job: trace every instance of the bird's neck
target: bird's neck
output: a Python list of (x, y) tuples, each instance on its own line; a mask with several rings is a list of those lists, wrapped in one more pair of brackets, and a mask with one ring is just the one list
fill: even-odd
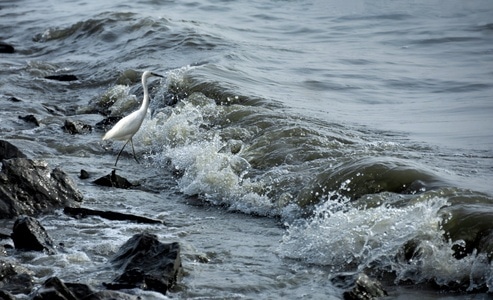
[(142, 83), (144, 92), (144, 96), (142, 105), (140, 109), (143, 110), (147, 110), (149, 105), (149, 96), (147, 84), (146, 85), (146, 81), (143, 77), (142, 79)]

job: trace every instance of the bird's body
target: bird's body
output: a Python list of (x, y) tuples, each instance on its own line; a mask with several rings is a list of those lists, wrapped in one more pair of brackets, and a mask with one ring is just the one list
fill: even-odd
[(116, 123), (111, 130), (110, 130), (103, 136), (103, 140), (111, 139), (123, 141), (126, 141), (119, 153), (116, 160), (115, 165), (116, 166), (120, 155), (128, 142), (131, 142), (133, 152), (135, 160), (138, 162), (135, 152), (133, 144), (132, 138), (135, 134), (140, 128), (145, 117), (148, 109), (149, 103), (149, 97), (148, 90), (146, 82), (149, 77), (155, 76), (160, 77), (164, 77), (149, 71), (145, 71), (142, 76), (142, 83), (144, 92), (144, 96), (143, 101), (141, 106), (138, 110), (133, 112)]

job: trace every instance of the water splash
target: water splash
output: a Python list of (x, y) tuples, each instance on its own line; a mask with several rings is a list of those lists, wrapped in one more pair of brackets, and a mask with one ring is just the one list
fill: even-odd
[(461, 260), (456, 260), (452, 249), (453, 243), (444, 239), (444, 232), (441, 227), (443, 219), (439, 210), (448, 204), (447, 199), (435, 197), (403, 207), (394, 207), (387, 205), (363, 209), (353, 207), (347, 198), (339, 196), (337, 201), (326, 201), (315, 209), (313, 217), (307, 220), (296, 222), (290, 225), (282, 240), (279, 250), (280, 255), (287, 258), (299, 259), (309, 263), (329, 266), (334, 272), (349, 271), (363, 271), (368, 269), (392, 272), (396, 275), (396, 282), (411, 280), (415, 283), (433, 281), (440, 285), (458, 284), (472, 290), (490, 282), (493, 275), (492, 266), (485, 255), (474, 253)]
[[(215, 130), (211, 125), (218, 114), (224, 113), (224, 107), (216, 105), (215, 101), (199, 93), (194, 93), (173, 107), (164, 108), (155, 114), (154, 118), (144, 123), (141, 131), (135, 136), (135, 140), (150, 149), (148, 156), (156, 166), (165, 167), (171, 162), (171, 166), (181, 175), (177, 180), (180, 191), (187, 195), (198, 196), (217, 205), (225, 205), (231, 210), (252, 214), (269, 216), (278, 214), (270, 200), (263, 191), (263, 184), (259, 181), (244, 177), (249, 173), (250, 165), (241, 155), (239, 150), (232, 151), (221, 137), (221, 130)], [(241, 144), (237, 147), (241, 149)]]

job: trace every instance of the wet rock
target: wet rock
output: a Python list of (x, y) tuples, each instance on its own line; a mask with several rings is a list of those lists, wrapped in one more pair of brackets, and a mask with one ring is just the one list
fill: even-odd
[(378, 281), (370, 278), (365, 274), (343, 273), (335, 276), (331, 279), (332, 283), (337, 287), (346, 290), (343, 294), (344, 299), (349, 300), (364, 300), (375, 299), (379, 297), (383, 297), (388, 295), (386, 291), (382, 287), (381, 283)]
[(19, 250), (36, 251), (43, 251), (49, 254), (55, 254), (56, 252), (54, 248), (54, 242), (45, 229), (38, 220), (32, 217), (21, 217), (16, 220), (13, 227), (12, 239), (14, 243), (15, 248)]
[(23, 120), (28, 123), (32, 123), (33, 124), (37, 126), (35, 127), (39, 127), (40, 125), (39, 121), (37, 120), (35, 116), (31, 114), (32, 115), (21, 116), (17, 117), (22, 120)]
[(104, 119), (96, 124), (95, 127), (98, 129), (105, 130), (105, 131), (109, 129), (120, 120), (123, 118), (121, 117), (108, 117)]
[(69, 120), (65, 120), (64, 126), (61, 127), (64, 131), (69, 133), (73, 135), (78, 134), (86, 134), (92, 132), (92, 126), (90, 125), (81, 123), (81, 122)]
[(0, 290), (0, 299), (5, 300), (16, 300), (16, 298), (10, 293), (4, 290)]
[(125, 300), (137, 300), (139, 297), (115, 291), (94, 291), (89, 285), (78, 283), (65, 283), (57, 277), (51, 277), (45, 281), (41, 288), (37, 290), (32, 300), (50, 300), (54, 299), (63, 300), (80, 300), (84, 299), (99, 300), (120, 299)]
[(128, 70), (123, 71), (117, 79), (115, 84), (124, 85), (131, 85), (139, 82), (141, 78), (141, 73), (137, 71), (130, 69), (126, 69)]
[[(15, 294), (28, 294), (32, 289), (34, 285), (32, 276), (33, 272), (17, 264), (17, 263), (2, 259), (0, 259), (0, 291), (4, 291)], [(2, 295), (0, 293), (0, 299), (10, 299), (8, 298), (2, 298)]]
[(46, 300), (51, 299), (58, 299), (63, 300), (61, 299), (73, 300), (78, 299), (72, 292), (59, 278), (55, 277), (51, 277), (45, 281), (43, 285), (37, 292), (33, 299), (39, 300), (46, 299)]
[(130, 88), (125, 85), (116, 85), (107, 90), (103, 94), (96, 97), (92, 99), (86, 107), (82, 107), (77, 110), (78, 113), (99, 113), (105, 116), (120, 117), (124, 116), (133, 111), (140, 106), (140, 103), (134, 94), (129, 94)]
[(127, 180), (127, 179), (116, 174), (116, 170), (111, 170), (113, 171), (109, 174), (100, 178), (96, 179), (93, 183), (103, 186), (114, 187), (118, 188), (127, 189), (133, 186), (134, 185)]
[(5, 160), (3, 159), (20, 158), (27, 158), (27, 156), (15, 146), (9, 142), (8, 141), (0, 140), (0, 161)]
[(154, 224), (163, 224), (162, 220), (153, 219), (145, 217), (135, 215), (116, 212), (108, 211), (103, 211), (84, 208), (77, 208), (67, 207), (64, 209), (64, 213), (73, 217), (82, 218), (88, 216), (98, 216), (106, 219), (113, 220), (127, 221), (131, 221), (139, 223)]
[(8, 53), (10, 54), (15, 52), (15, 48), (11, 45), (3, 42), (0, 42), (0, 53)]
[(103, 284), (110, 289), (122, 289), (137, 288), (155, 291), (165, 294), (172, 285), (176, 282), (181, 270), (180, 245), (177, 243), (164, 244), (158, 241), (157, 236), (146, 233), (135, 235), (124, 244), (116, 255), (112, 260), (116, 268), (121, 268), (125, 271), (111, 283)]
[(77, 76), (69, 74), (65, 75), (53, 75), (45, 76), (44, 78), (46, 79), (60, 81), (74, 81), (78, 80)]
[(32, 215), (62, 207), (69, 206), (79, 206), (83, 198), (82, 194), (77, 189), (74, 182), (61, 170), (57, 168), (51, 170), (44, 161), (35, 161), (23, 158), (12, 158), (1, 161), (3, 166), (0, 175), (0, 218), (13, 218), (20, 215)]
[(81, 169), (79, 177), (81, 179), (86, 179), (90, 178), (90, 174), (86, 171), (87, 170)]
[(8, 99), (12, 102), (22, 102), (22, 100), (16, 97), (13, 96)]

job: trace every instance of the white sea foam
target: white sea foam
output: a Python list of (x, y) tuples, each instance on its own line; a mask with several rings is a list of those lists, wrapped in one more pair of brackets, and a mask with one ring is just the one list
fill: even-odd
[(220, 136), (220, 132), (213, 129), (205, 130), (201, 127), (209, 127), (209, 119), (223, 112), (223, 108), (210, 99), (200, 94), (195, 94), (182, 101), (172, 108), (167, 108), (155, 114), (153, 118), (144, 123), (141, 131), (135, 136), (135, 140), (149, 148), (151, 153), (149, 156), (155, 164), (162, 166), (170, 159), (173, 167), (184, 173), (178, 180), (178, 186), (183, 193), (189, 195), (198, 195), (215, 204), (228, 206), (232, 210), (262, 215), (272, 215), (278, 213), (268, 197), (264, 195), (262, 183), (245, 177), (250, 166), (246, 159), (241, 157), (241, 153), (233, 153), (223, 149), (227, 144)]
[[(444, 240), (441, 226), (442, 218), (439, 213), (440, 209), (448, 204), (445, 198), (434, 198), (424, 202), (420, 202), (397, 208), (383, 205), (375, 208), (359, 209), (351, 206), (347, 199), (339, 197), (339, 201), (328, 201), (317, 207), (312, 218), (302, 223), (290, 226), (282, 241), (279, 251), (282, 256), (289, 258), (300, 259), (310, 263), (329, 266), (335, 271), (362, 271), (368, 268), (396, 272), (396, 282), (410, 279), (417, 283), (433, 279), (439, 284), (445, 285), (451, 282), (469, 282), (471, 290), (477, 283), (484, 283), (484, 278), (493, 278), (492, 269), (486, 258), (475, 253), (461, 260), (454, 258), (450, 242)], [(415, 241), (415, 255), (409, 261), (403, 258), (402, 251), (408, 241)]]

